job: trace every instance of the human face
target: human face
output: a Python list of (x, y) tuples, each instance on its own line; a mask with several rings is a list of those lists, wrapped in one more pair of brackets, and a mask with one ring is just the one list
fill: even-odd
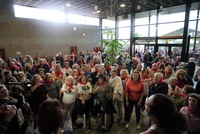
[(83, 83), (86, 83), (87, 81), (86, 77), (84, 75), (81, 79), (82, 84)]
[(150, 96), (150, 97), (146, 99), (145, 105), (145, 109), (148, 115), (150, 114), (150, 105), (152, 105), (152, 100), (153, 96)]
[(182, 80), (184, 79), (184, 75), (182, 74), (178, 74), (178, 78)]
[(99, 72), (100, 74), (104, 74), (104, 69), (103, 68), (99, 68)]
[(144, 76), (147, 76), (148, 75), (148, 71), (146, 69), (143, 73)]
[(193, 110), (196, 110), (197, 108), (198, 103), (197, 99), (193, 97), (189, 97), (188, 99), (188, 103), (189, 107)]
[(98, 81), (99, 83), (103, 83), (104, 80), (101, 78), (99, 78)]
[(138, 81), (139, 77), (139, 74), (137, 73), (133, 73), (132, 76), (134, 81)]
[(69, 78), (67, 78), (66, 82), (69, 86), (70, 85), (72, 84), (72, 80)]
[(114, 71), (111, 72), (111, 77), (114, 77), (112, 78), (116, 77), (116, 72)]
[(177, 80), (171, 80), (169, 83), (172, 88), (174, 88), (176, 86), (177, 82)]
[(46, 81), (49, 82), (53, 79), (52, 78), (51, 75), (47, 75), (46, 77)]
[(123, 77), (127, 76), (126, 71), (122, 71), (121, 74), (122, 78)]
[(35, 77), (34, 82), (36, 83), (40, 83), (42, 81), (41, 76), (37, 75), (39, 76)]
[(85, 66), (85, 70), (86, 72), (90, 72), (91, 70), (90, 66), (86, 65), (88, 66)]
[(155, 74), (154, 77), (154, 81), (157, 82), (158, 82), (162, 79), (160, 75), (159, 74)]
[(0, 99), (2, 99), (8, 96), (9, 96), (8, 90), (4, 85), (0, 90)]

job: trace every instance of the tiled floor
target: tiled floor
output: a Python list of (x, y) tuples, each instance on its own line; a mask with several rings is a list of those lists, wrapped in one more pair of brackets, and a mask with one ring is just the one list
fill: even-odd
[[(141, 121), (140, 122), (141, 127), (138, 131), (136, 128), (135, 114), (133, 112), (129, 127), (128, 129), (123, 125), (118, 126), (115, 120), (115, 123), (114, 123), (112, 128), (109, 133), (108, 131), (107, 134), (139, 134), (139, 133), (144, 131), (148, 129), (149, 122), (149, 118), (147, 116), (141, 117)], [(101, 132), (95, 130), (87, 129), (87, 125), (86, 127), (78, 128), (79, 129), (74, 129), (74, 133), (77, 134), (100, 134)]]

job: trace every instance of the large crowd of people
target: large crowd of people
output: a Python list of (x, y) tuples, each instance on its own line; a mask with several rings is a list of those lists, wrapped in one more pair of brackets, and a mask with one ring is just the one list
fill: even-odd
[(35, 57), (26, 55), (15, 58), (10, 57), (6, 60), (0, 59), (0, 134), (22, 134), (30, 132), (40, 134), (50, 134), (73, 133), (73, 129), (78, 129), (85, 124), (88, 129), (92, 129), (103, 132), (114, 131), (112, 128), (113, 123), (117, 120), (117, 125), (122, 126), (128, 129), (133, 109), (135, 109), (136, 121), (136, 129), (140, 130), (141, 116), (145, 110), (149, 117), (150, 121), (150, 125), (149, 129), (141, 134), (152, 134), (157, 133), (162, 134), (177, 134), (181, 133), (194, 134), (199, 134), (200, 130), (199, 126), (200, 122), (200, 66), (194, 62), (194, 58), (190, 57), (187, 63), (183, 63), (177, 58), (172, 59), (170, 56), (162, 56), (158, 51), (155, 57), (149, 52), (145, 52), (143, 56), (137, 52), (132, 59), (128, 54), (120, 55), (116, 65), (112, 65), (106, 60), (105, 56), (98, 51), (94, 52), (89, 55), (82, 52), (78, 55), (73, 54), (69, 55), (65, 53), (59, 52), (49, 60), (45, 57), (40, 57), (38, 52)]

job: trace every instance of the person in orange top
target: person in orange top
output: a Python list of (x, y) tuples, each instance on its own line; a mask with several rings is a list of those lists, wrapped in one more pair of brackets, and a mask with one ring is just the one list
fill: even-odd
[(133, 109), (134, 104), (135, 106), (136, 120), (137, 124), (136, 128), (139, 129), (140, 129), (140, 123), (139, 125), (140, 119), (140, 108), (142, 104), (142, 101), (144, 93), (144, 87), (143, 83), (140, 78), (140, 73), (137, 71), (133, 71), (132, 75), (131, 73), (131, 78), (126, 84), (126, 106), (127, 108), (125, 110), (125, 123), (126, 121), (125, 127), (127, 128), (129, 127), (129, 123)]

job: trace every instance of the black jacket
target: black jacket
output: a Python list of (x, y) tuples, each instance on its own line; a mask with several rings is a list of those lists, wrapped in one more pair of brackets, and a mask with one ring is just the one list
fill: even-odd
[(155, 85), (154, 83), (149, 86), (148, 98), (149, 97), (152, 95), (157, 93), (161, 93), (167, 95), (168, 91), (168, 84), (165, 82)]

